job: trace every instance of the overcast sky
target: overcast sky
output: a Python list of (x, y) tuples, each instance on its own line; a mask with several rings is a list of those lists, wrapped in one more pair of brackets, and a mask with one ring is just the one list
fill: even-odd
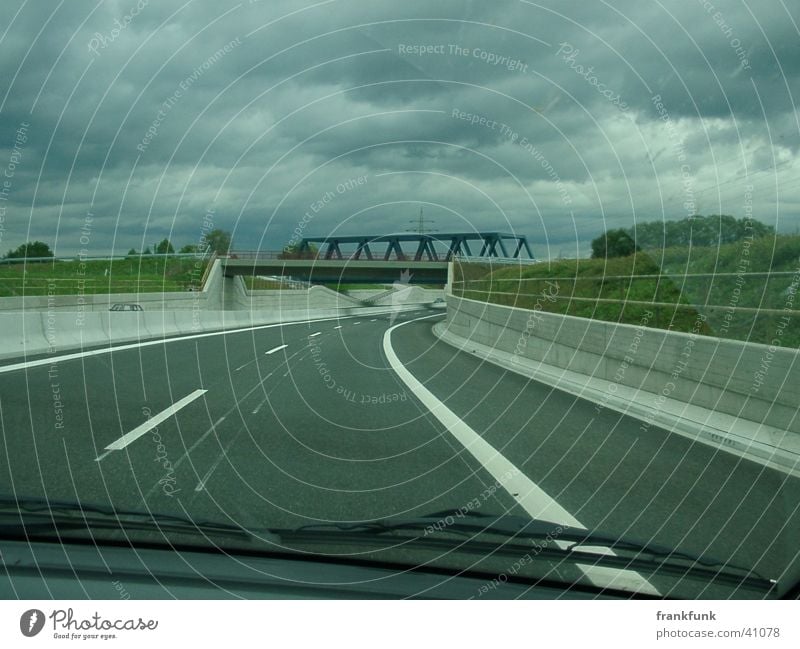
[(797, 2), (713, 0), (587, 2), (348, 0), (226, 3), (160, 0), (3, 2), (0, 44), (0, 252), (31, 239), (45, 240), (60, 254), (124, 252), (169, 237), (177, 246), (198, 241), (209, 222), (233, 232), (237, 249), (279, 250), (299, 227), (307, 235), (388, 233), (410, 229), (422, 206), (439, 231), (501, 230), (529, 235), (538, 256), (586, 254), (590, 240), (606, 228), (694, 214), (752, 215), (786, 233), (800, 227), (799, 119), (795, 103), (800, 69), (800, 6)]

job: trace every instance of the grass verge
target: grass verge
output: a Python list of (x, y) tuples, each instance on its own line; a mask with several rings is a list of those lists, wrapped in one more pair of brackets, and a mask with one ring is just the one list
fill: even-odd
[[(779, 235), (707, 248), (676, 248), (642, 251), (628, 257), (605, 259), (569, 259), (524, 266), (493, 266), (489, 264), (456, 264), (454, 294), (468, 298), (506, 305), (613, 322), (638, 324), (648, 310), (653, 313), (649, 326), (686, 332), (695, 328), (699, 313), (706, 318), (700, 333), (726, 338), (796, 348), (800, 346), (800, 298), (796, 297), (800, 282), (800, 236)], [(552, 299), (543, 299), (544, 295), (556, 296)]]

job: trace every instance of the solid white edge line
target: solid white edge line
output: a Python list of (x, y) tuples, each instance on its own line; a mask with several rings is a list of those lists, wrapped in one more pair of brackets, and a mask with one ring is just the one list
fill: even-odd
[(142, 424), (105, 447), (107, 451), (121, 450), (130, 444), (150, 430), (176, 413), (181, 409), (207, 392), (205, 389), (198, 389), (189, 394), (157, 414), (151, 417)]
[(392, 368), (417, 398), (447, 429), (498, 481), (533, 518), (570, 526), (583, 528), (582, 524), (542, 490), (460, 418), (417, 380), (398, 358), (391, 345), (391, 332), (395, 329), (410, 323), (401, 323), (390, 328), (384, 333), (383, 344), (384, 351)]
[[(586, 529), (580, 522), (498, 451), (435, 396), (402, 364), (391, 345), (391, 334), (396, 328), (436, 316), (427, 316), (395, 325), (385, 331), (383, 338), (383, 350), (392, 369), (415, 396), (445, 427), (456, 439), (524, 509), (532, 518), (577, 528)], [(639, 593), (661, 595), (647, 580), (634, 571), (590, 565), (576, 564), (591, 582), (599, 586), (624, 588)], [(601, 550), (598, 554), (615, 554), (609, 550)]]

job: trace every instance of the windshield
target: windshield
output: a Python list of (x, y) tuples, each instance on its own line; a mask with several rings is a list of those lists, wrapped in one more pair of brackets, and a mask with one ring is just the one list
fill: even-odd
[[(796, 597), (800, 580), (800, 359), (800, 253), (797, 10), (786, 3), (692, 2), (249, 2), (131, 2), (5, 3), (0, 30), (0, 308), (1, 542), (116, 545), (270, 557), (480, 577), (470, 596), (480, 600), (507, 582), (561, 588), (558, 598), (585, 594), (712, 599)], [(16, 596), (12, 577), (0, 592)]]

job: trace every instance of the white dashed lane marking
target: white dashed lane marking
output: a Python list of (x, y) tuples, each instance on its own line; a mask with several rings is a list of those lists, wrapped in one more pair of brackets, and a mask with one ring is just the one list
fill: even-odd
[(278, 346), (266, 352), (265, 351), (265, 355), (270, 355), (280, 350), (289, 347), (287, 346), (289, 345), (285, 344), (284, 345)]

